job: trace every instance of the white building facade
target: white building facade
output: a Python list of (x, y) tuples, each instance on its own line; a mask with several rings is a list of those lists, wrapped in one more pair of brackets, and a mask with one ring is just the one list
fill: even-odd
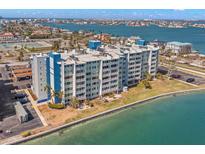
[(190, 43), (174, 42), (168, 42), (165, 49), (168, 50), (170, 49), (173, 53), (178, 54), (187, 54), (192, 52), (192, 44)]
[(32, 74), (32, 86), (31, 88), (36, 96), (37, 96), (38, 100), (38, 102), (42, 102), (48, 99), (48, 93), (45, 89), (47, 85), (47, 71), (46, 64), (48, 56), (49, 55), (45, 55), (41, 54), (39, 55), (35, 55), (31, 58)]
[[(135, 85), (141, 80), (145, 77), (145, 73), (147, 72), (154, 76), (156, 75), (158, 63), (158, 57), (159, 49), (152, 46), (140, 46), (134, 45), (129, 47), (121, 46), (108, 46), (102, 47), (97, 50), (88, 49), (85, 54), (61, 53), (55, 53), (53, 52), (49, 54), (50, 61), (46, 67), (49, 70), (47, 74), (47, 85), (51, 85), (52, 88), (58, 92), (64, 92), (61, 100), (64, 104), (69, 104), (72, 98), (75, 97), (80, 100), (91, 99), (110, 93), (115, 92), (117, 93), (123, 90), (123, 87), (127, 87)], [(59, 104), (59, 99), (56, 98), (54, 102)], [(55, 59), (51, 66), (51, 59)], [(54, 71), (51, 70), (55, 67)]]

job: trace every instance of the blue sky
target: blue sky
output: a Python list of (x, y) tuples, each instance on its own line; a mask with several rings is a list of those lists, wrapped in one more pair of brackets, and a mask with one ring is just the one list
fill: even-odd
[(135, 9), (137, 10), (129, 9), (65, 9), (33, 9), (24, 9), (13, 10), (1, 9), (0, 12), (0, 16), (14, 18), (81, 18), (112, 19), (186, 19), (190, 20), (191, 19), (196, 20), (200, 19), (205, 20), (205, 9), (203, 10), (169, 10), (147, 9)]

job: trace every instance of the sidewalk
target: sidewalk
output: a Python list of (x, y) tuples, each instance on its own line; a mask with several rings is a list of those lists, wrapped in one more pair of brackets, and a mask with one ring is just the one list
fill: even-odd
[(41, 121), (44, 126), (48, 126), (47, 122), (46, 121), (38, 108), (37, 105), (36, 100), (35, 102), (26, 88), (25, 93), (27, 94), (30, 101), (34, 109), (39, 117)]
[(205, 73), (202, 72), (189, 69), (177, 66), (176, 67), (176, 68), (181, 70), (190, 72), (191, 74), (191, 72), (195, 74), (193, 75), (200, 75), (200, 76), (205, 78)]

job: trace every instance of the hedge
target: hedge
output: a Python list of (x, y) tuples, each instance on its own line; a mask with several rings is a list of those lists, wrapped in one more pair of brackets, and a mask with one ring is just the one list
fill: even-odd
[(56, 104), (48, 103), (49, 108), (56, 109), (61, 109), (65, 108), (65, 105), (63, 104)]
[(24, 131), (26, 132), (22, 132), (21, 135), (23, 137), (27, 137), (31, 135), (31, 132), (29, 131)]

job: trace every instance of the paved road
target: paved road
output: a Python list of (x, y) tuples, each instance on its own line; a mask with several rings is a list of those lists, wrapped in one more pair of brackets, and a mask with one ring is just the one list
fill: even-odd
[(181, 67), (177, 66), (175, 67), (178, 69), (180, 69), (186, 71), (191, 72), (195, 74), (201, 75), (205, 77), (205, 73), (193, 70)]
[[(179, 76), (181, 77), (176, 79), (186, 82), (187, 79), (189, 78), (193, 78), (196, 80), (193, 82), (190, 83), (192, 84), (198, 85), (205, 84), (205, 78), (203, 78), (199, 76), (191, 74), (186, 73), (179, 70), (174, 70), (171, 74), (181, 75)], [(168, 71), (168, 69), (167, 68), (163, 66), (159, 66), (158, 69), (159, 70), (163, 70)]]

